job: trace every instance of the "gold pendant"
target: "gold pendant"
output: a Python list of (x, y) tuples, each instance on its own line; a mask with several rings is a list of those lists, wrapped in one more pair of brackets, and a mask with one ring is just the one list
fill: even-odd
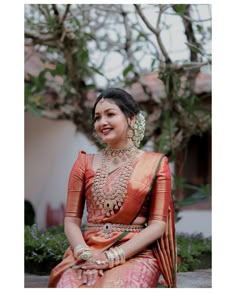
[(104, 209), (108, 210), (109, 211), (113, 209), (113, 201), (111, 200), (105, 200), (104, 205)]

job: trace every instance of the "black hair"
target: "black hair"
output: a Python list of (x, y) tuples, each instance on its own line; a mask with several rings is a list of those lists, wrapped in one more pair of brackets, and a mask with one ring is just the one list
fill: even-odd
[(138, 103), (134, 100), (133, 96), (124, 90), (119, 88), (108, 88), (100, 93), (95, 102), (92, 112), (92, 118), (94, 122), (95, 110), (97, 104), (102, 98), (107, 99), (111, 99), (121, 110), (125, 115), (128, 118), (132, 118), (132, 117), (140, 112), (140, 109)]

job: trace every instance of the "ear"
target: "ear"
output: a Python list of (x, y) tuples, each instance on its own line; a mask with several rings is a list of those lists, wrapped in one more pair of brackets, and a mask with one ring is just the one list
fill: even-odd
[(128, 121), (128, 125), (132, 128), (134, 125), (136, 118), (136, 116), (134, 115), (130, 118), (129, 116)]

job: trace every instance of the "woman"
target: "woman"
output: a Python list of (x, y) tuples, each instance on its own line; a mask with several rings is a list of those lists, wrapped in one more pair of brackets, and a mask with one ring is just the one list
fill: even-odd
[[(81, 151), (72, 169), (69, 180), (65, 221), (65, 233), (70, 244), (61, 263), (52, 270), (49, 282), (49, 287), (91, 287), (95, 288), (108, 287), (134, 287), (145, 288), (157, 287), (160, 275), (163, 275), (165, 285), (169, 287), (176, 287), (175, 272), (176, 263), (175, 250), (175, 236), (173, 206), (171, 195), (171, 179), (167, 157), (159, 153), (146, 152), (137, 149), (144, 134), (145, 120), (132, 96), (123, 90), (116, 88), (112, 88), (104, 91), (98, 96), (92, 112), (96, 134), (107, 147), (97, 154), (87, 154)], [(81, 222), (85, 200), (87, 208), (87, 223), (85, 228), (81, 230)]]

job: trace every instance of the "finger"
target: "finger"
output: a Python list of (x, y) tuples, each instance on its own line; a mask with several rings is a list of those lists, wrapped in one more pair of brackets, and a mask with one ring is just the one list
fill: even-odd
[(95, 284), (97, 279), (98, 273), (98, 272), (99, 271), (95, 270), (90, 271), (93, 273), (90, 275), (90, 280), (89, 284), (90, 286)]
[(92, 275), (92, 271), (88, 270), (86, 271), (87, 277), (87, 285), (90, 286)]
[(86, 274), (87, 278), (87, 285), (90, 286), (93, 284), (94, 284), (94, 280), (96, 280), (97, 272), (97, 270), (88, 270), (83, 273)]
[(70, 267), (74, 269), (79, 269), (83, 266), (85, 262), (84, 261), (82, 262), (77, 262), (73, 265)]
[(88, 270), (97, 268), (96, 267), (96, 265), (92, 264), (94, 265), (90, 264), (92, 265), (85, 265), (81, 267), (83, 270)]
[(97, 280), (97, 274), (93, 275), (93, 276), (91, 280), (91, 284), (89, 285), (93, 286), (96, 282)]
[(87, 273), (87, 285), (90, 286), (92, 282), (93, 278), (93, 274), (92, 270), (88, 270)]
[(73, 268), (78, 268), (82, 269), (81, 268), (85, 270), (91, 268), (93, 268), (96, 264), (93, 262), (89, 261), (85, 261), (85, 262), (74, 265)]
[(86, 271), (83, 271), (82, 274), (82, 280), (83, 284), (87, 284), (87, 276)]
[(78, 272), (78, 280), (81, 280), (82, 278), (82, 271), (83, 273), (82, 269), (79, 269)]

